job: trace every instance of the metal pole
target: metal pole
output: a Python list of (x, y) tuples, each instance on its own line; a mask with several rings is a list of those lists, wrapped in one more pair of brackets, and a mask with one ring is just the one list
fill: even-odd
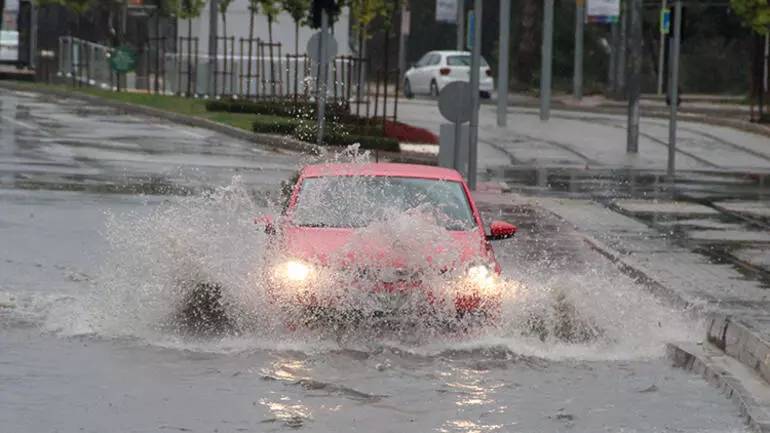
[[(662, 21), (659, 26), (660, 37), (659, 42), (659, 50), (658, 71), (657, 94), (662, 96), (663, 90), (664, 76), (665, 72), (664, 68), (665, 58), (665, 52), (666, 34), (663, 32)], [(667, 8), (667, 0), (661, 0), (661, 19), (664, 12)]]
[(478, 151), (477, 147), (479, 114), (479, 103), (480, 99), (479, 88), (481, 60), (481, 43), (483, 18), (482, 11), (483, 0), (474, 0), (474, 26), (470, 82), (472, 113), (469, 128), (469, 149), (468, 172), (468, 183), (471, 190), (475, 190), (477, 181), (477, 157)]
[(410, 11), (406, 2), (401, 5), (400, 17), (401, 23), (399, 35), (399, 47), (398, 68), (400, 72), (399, 76), (397, 78), (397, 82), (401, 80), (402, 78), (401, 74), (405, 73), (406, 69), (407, 49), (407, 40), (410, 29)]
[(465, 29), (465, 21), (464, 0), (457, 0), (457, 30), (456, 51), (464, 51)]
[(554, 0), (545, 0), (543, 20), (543, 32), (541, 52), (541, 68), (540, 91), (540, 119), (543, 121), (548, 121), (550, 116), (551, 82), (552, 53), (553, 39), (553, 28)]
[(625, 2), (621, 2), (621, 13), (620, 20), (618, 48), (615, 69), (616, 76), (615, 81), (615, 97), (618, 99), (624, 99), (626, 92), (626, 71), (627, 67), (626, 58), (626, 53), (628, 37), (628, 9)]
[(320, 66), (319, 70), (317, 88), (317, 100), (318, 104), (317, 113), (318, 132), (317, 139), (317, 143), (319, 146), (323, 145), (324, 137), (326, 95), (327, 73), (327, 61), (325, 57), (325, 53), (324, 40), (328, 32), (328, 15), (325, 9), (322, 13), (321, 37), (319, 39), (318, 57)]
[(675, 174), (676, 133), (677, 124), (679, 69), (679, 57), (681, 34), (682, 4), (682, 0), (676, 0), (675, 6), (674, 33), (674, 37), (670, 49), (670, 59), (669, 66), (671, 75), (669, 81), (670, 109), (669, 134), (668, 162), (667, 171), (667, 176), (669, 181), (673, 181)]
[(641, 77), (642, 61), (642, 19), (643, 7), (642, 0), (631, 0), (629, 14), (629, 38), (628, 36), (629, 58), (628, 97), (627, 153), (638, 153), (640, 110)]
[(614, 22), (610, 24), (610, 52), (608, 66), (608, 93), (610, 96), (614, 96), (616, 89), (616, 73), (619, 44), (619, 22)]
[(208, 44), (209, 66), (208, 93), (209, 97), (213, 98), (216, 97), (216, 91), (217, 81), (216, 72), (218, 68), (217, 62), (218, 52), (218, 4), (219, 0), (210, 0), (209, 17), (209, 37)]
[(583, 63), (584, 41), (585, 7), (585, 0), (576, 0), (576, 10), (575, 14), (576, 18), (575, 35), (574, 65), (573, 80), (573, 94), (575, 99), (581, 100), (583, 95)]
[(763, 66), (763, 88), (764, 92), (768, 92), (768, 63), (770, 56), (770, 33), (765, 35), (764, 59)]
[(497, 103), (497, 123), (498, 127), (505, 127), (507, 123), (508, 87), (509, 58), (510, 30), (510, 6), (511, 0), (500, 0), (500, 22), (498, 76)]

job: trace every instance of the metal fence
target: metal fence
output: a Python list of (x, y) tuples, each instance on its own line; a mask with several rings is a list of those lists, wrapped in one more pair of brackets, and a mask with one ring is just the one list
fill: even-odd
[[(219, 50), (222, 54), (212, 61), (208, 55), (199, 54), (198, 39), (182, 37), (175, 41), (167, 38), (152, 38), (136, 50), (137, 60), (135, 71), (125, 74), (115, 74), (108, 63), (113, 48), (70, 37), (63, 37), (59, 39), (58, 76), (71, 81), (76, 86), (92, 86), (106, 89), (207, 98), (277, 99), (314, 100), (318, 67), (304, 54), (283, 54), (280, 44), (269, 44), (255, 38), (250, 45), (248, 39), (219, 38)], [(352, 114), (365, 117), (396, 117), (398, 100), (400, 71), (392, 70), (387, 73), (371, 70), (368, 59), (347, 55), (336, 57), (329, 67), (328, 81), (326, 86), (328, 99), (346, 103)], [(272, 48), (273, 56), (268, 55)]]

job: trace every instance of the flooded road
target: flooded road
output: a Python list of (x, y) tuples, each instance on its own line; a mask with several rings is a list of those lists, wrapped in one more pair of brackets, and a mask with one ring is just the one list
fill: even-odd
[[(18, 93), (1, 93), (0, 122), (0, 425), (8, 432), (165, 432), (357, 431), (396, 432), (744, 432), (746, 427), (733, 404), (698, 376), (672, 367), (663, 355), (666, 341), (697, 341), (701, 325), (649, 295), (645, 288), (620, 272), (558, 220), (534, 208), (480, 203), (486, 216), (506, 219), (521, 226), (516, 239), (495, 244), (505, 277), (519, 289), (505, 298), (500, 322), (470, 334), (371, 335), (353, 330), (343, 337), (263, 325), (277, 313), (264, 303), (250, 310), (258, 324), (226, 338), (198, 338), (165, 328), (161, 315), (177, 302), (168, 282), (204, 274), (242, 292), (250, 291), (264, 245), (264, 235), (253, 228), (253, 217), (270, 212), (269, 200), (300, 164), (297, 156), (272, 152), (209, 132), (83, 106), (77, 101), (56, 101)], [(525, 318), (532, 311), (543, 311), (545, 335), (528, 333)], [(571, 306), (568, 316), (553, 307), (556, 298)], [(591, 338), (569, 338), (590, 328)]]

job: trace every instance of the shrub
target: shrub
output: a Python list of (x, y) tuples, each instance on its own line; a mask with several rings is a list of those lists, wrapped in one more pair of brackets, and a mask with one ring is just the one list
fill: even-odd
[(252, 131), (256, 133), (291, 134), (293, 134), (301, 122), (301, 120), (293, 118), (277, 118), (273, 117), (267, 118), (257, 116), (252, 125)]
[[(399, 144), (397, 140), (391, 138), (379, 136), (372, 136), (352, 134), (343, 126), (339, 124), (331, 124), (329, 130), (325, 131), (324, 138), (324, 144), (328, 145), (345, 146), (358, 143), (361, 149), (381, 150), (385, 151), (400, 152)], [(295, 137), (301, 140), (309, 142), (315, 142), (317, 138), (317, 128), (315, 122), (305, 121), (299, 124), (294, 132)]]
[[(317, 106), (315, 103), (306, 101), (297, 101), (296, 103), (290, 99), (264, 100), (253, 101), (249, 100), (224, 99), (218, 100), (206, 101), (206, 111), (224, 111), (228, 112), (272, 115), (285, 117), (310, 118), (314, 118), (317, 114)], [(343, 119), (349, 115), (347, 105), (340, 103), (331, 103), (326, 106), (326, 117), (334, 120)]]
[(384, 128), (384, 136), (398, 140), (399, 142), (418, 143), (438, 144), (438, 137), (434, 134), (426, 129), (413, 126), (398, 122), (386, 121)]

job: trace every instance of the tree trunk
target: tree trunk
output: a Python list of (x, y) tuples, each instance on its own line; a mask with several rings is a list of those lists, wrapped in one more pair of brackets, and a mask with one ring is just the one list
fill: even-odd
[(253, 47), (252, 45), (254, 26), (255, 11), (251, 7), (250, 11), (249, 40), (248, 41), (247, 71), (246, 84), (247, 88), (246, 93), (247, 100), (251, 95), (251, 90), (252, 68), (252, 51)]
[[(222, 90), (222, 94), (227, 95), (227, 91), (228, 65), (228, 60), (229, 62), (227, 47), (228, 49), (227, 23), (226, 16), (226, 11), (221, 13), (222, 17), (223, 25), (223, 46), (224, 54), (223, 67)], [(232, 73), (232, 71), (229, 72)]]
[(193, 69), (192, 60), (192, 41), (191, 37), (192, 27), (192, 18), (188, 18), (188, 23), (187, 46), (188, 61), (187, 80), (187, 97), (190, 97), (192, 94), (192, 73)]
[(516, 65), (515, 71), (516, 75), (516, 80), (521, 87), (529, 88), (534, 81), (534, 72), (536, 69), (539, 37), (536, 33), (539, 10), (539, 0), (523, 0), (521, 10), (519, 43), (517, 48)]
[(300, 27), (299, 20), (295, 20), (295, 54), (294, 77), (294, 100), (296, 104), (299, 91), (298, 85), (299, 53), (299, 33)]
[(275, 72), (273, 54), (274, 54), (273, 49), (272, 26), (273, 19), (270, 17), (268, 17), (268, 34), (269, 44), (270, 66), (270, 70), (271, 92), (271, 96), (276, 97), (276, 89)]

